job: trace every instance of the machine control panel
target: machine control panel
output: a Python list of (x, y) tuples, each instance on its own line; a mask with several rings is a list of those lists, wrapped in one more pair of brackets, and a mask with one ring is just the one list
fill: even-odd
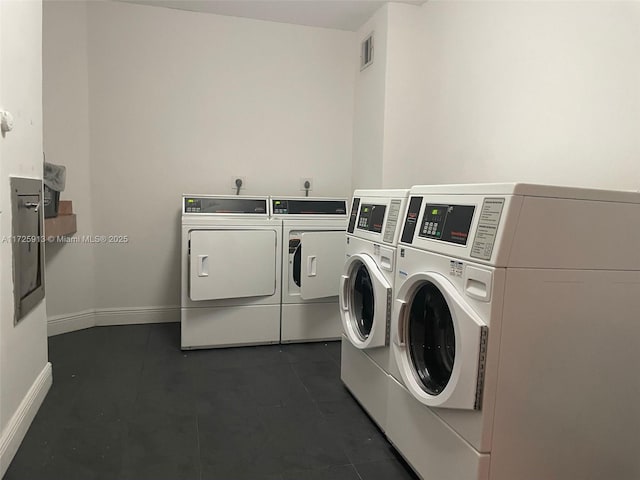
[(272, 199), (272, 203), (273, 213), (281, 215), (327, 215), (346, 216), (346, 200), (340, 200), (298, 199)]
[(199, 197), (184, 197), (183, 213), (210, 214), (258, 214), (267, 215), (267, 199), (233, 198)]
[(400, 209), (402, 201), (398, 199), (393, 199), (395, 200), (391, 200), (388, 214), (384, 232), (383, 241), (388, 243), (392, 243), (394, 238), (400, 212)]
[(490, 260), (492, 255), (497, 236), (500, 219), (505, 202), (505, 198), (486, 198), (483, 203), (475, 236), (471, 251), (471, 257), (478, 258), (484, 260)]
[(353, 233), (355, 228), (360, 202), (360, 198), (356, 197), (353, 200), (350, 216), (348, 227), (347, 231), (349, 232), (347, 233)]
[(407, 214), (405, 220), (401, 241), (405, 243), (411, 244), (413, 240), (418, 218), (422, 203), (422, 197), (411, 197), (409, 203)]
[(358, 219), (357, 228), (371, 232), (377, 233), (381, 233), (383, 225), (386, 209), (386, 205), (367, 204), (363, 204), (360, 209), (360, 214)]
[(422, 220), (418, 234), (421, 237), (463, 245), (467, 244), (470, 229), (475, 209), (474, 205), (458, 205), (426, 204)]

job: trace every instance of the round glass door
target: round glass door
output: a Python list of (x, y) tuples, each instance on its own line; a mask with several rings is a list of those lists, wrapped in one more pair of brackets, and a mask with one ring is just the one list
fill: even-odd
[(358, 334), (363, 340), (368, 338), (371, 332), (373, 326), (375, 310), (373, 284), (367, 267), (363, 263), (359, 262), (355, 270), (355, 278), (352, 292), (352, 312), (355, 326)]
[(450, 310), (444, 296), (433, 283), (426, 281), (417, 290), (412, 300), (409, 316), (407, 320), (408, 344), (410, 358), (416, 377), (421, 388), (430, 395), (438, 395), (446, 388), (451, 376), (455, 359), (455, 335), (454, 326)]

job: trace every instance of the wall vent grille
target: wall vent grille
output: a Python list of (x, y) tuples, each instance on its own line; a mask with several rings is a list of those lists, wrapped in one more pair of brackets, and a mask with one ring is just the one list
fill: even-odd
[(373, 41), (374, 36), (373, 32), (365, 38), (361, 44), (360, 70), (363, 70), (369, 66), (373, 63), (374, 54), (374, 50)]

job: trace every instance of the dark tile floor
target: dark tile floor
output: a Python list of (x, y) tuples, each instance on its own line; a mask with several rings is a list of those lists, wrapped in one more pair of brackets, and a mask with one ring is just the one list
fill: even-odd
[(183, 352), (179, 349), (179, 323), (116, 327), (99, 327), (49, 338), (49, 357), (53, 365), (54, 383), (8, 471), (4, 480), (71, 480), (75, 479), (160, 480), (212, 479), (229, 480), (388, 480), (416, 478), (344, 387), (339, 378), (340, 342), (267, 346)]

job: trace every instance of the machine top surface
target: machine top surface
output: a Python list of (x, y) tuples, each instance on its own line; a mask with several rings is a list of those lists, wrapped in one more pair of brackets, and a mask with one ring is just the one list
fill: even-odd
[(640, 241), (640, 193), (526, 184), (478, 184), (464, 185), (416, 186), (411, 189), (399, 244), (498, 267), (612, 270), (640, 270), (640, 258), (635, 247)]
[(422, 185), (416, 185), (410, 188), (410, 195), (510, 195), (582, 200), (603, 201), (625, 203), (640, 203), (640, 192), (619, 190), (611, 190), (572, 186), (566, 186), (518, 183), (481, 183), (477, 184)]
[(408, 189), (356, 189), (354, 192), (353, 197), (360, 197), (383, 198), (399, 198), (406, 197), (410, 190)]

